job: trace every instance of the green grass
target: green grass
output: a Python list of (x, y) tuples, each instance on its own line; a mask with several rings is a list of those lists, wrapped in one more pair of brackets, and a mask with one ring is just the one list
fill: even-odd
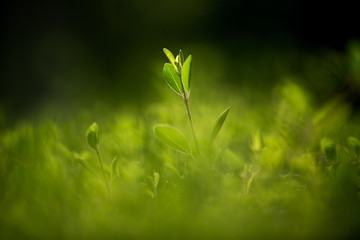
[[(155, 124), (170, 124), (181, 130), (193, 149), (195, 145), (183, 101), (165, 87), (160, 67), (156, 85), (160, 86), (160, 101), (153, 101), (139, 111), (128, 108), (103, 107), (102, 103), (99, 107), (79, 109), (76, 114), (58, 119), (41, 117), (37, 120), (19, 121), (12, 127), (2, 128), (0, 140), (0, 239), (41, 238), (45, 239), (112, 238), (137, 239), (256, 239), (261, 237), (267, 239), (336, 239), (349, 238), (359, 233), (360, 221), (360, 169), (359, 162), (360, 114), (351, 112), (351, 107), (340, 98), (333, 98), (321, 104), (316, 102), (312, 90), (304, 87), (292, 76), (268, 89), (248, 90), (246, 85), (240, 90), (212, 79), (205, 81), (206, 72), (194, 72), (190, 105), (198, 143), (201, 153), (195, 157), (175, 151), (164, 144), (154, 135), (153, 128)], [(95, 121), (99, 124), (100, 133), (98, 146), (112, 192), (108, 191), (96, 153), (87, 143), (85, 133), (89, 125)], [(216, 118), (225, 106), (231, 106), (231, 110), (215, 141), (208, 147), (212, 127)], [(115, 155), (117, 166), (112, 165)], [(198, 69), (207, 67), (199, 64)]]

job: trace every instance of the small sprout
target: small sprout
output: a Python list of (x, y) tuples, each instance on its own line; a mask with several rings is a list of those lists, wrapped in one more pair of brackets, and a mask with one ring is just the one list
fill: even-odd
[(155, 134), (161, 141), (169, 146), (175, 150), (182, 152), (182, 153), (191, 154), (191, 150), (188, 142), (184, 135), (178, 130), (169, 125), (161, 124), (154, 126), (154, 132)]
[(86, 137), (89, 145), (95, 150), (101, 167), (104, 179), (110, 193), (110, 186), (106, 176), (103, 164), (98, 147), (99, 141), (99, 128), (97, 124), (97, 123), (94, 122), (87, 130), (86, 133)]
[(155, 198), (157, 195), (157, 188), (160, 178), (160, 177), (159, 173), (155, 172), (154, 171), (153, 177), (151, 176), (147, 176), (148, 181), (151, 183), (151, 190), (149, 187), (145, 182), (143, 185), (144, 189), (151, 198)]
[(92, 147), (96, 151), (99, 143), (99, 130), (98, 126), (96, 122), (95, 122), (87, 129), (86, 134), (87, 141), (91, 148)]
[(257, 152), (261, 151), (263, 148), (263, 142), (262, 137), (260, 131), (256, 131), (253, 135), (252, 141), (252, 145), (251, 147), (252, 151)]
[[(163, 50), (168, 59), (169, 59), (170, 63), (165, 63), (163, 70), (163, 76), (168, 85), (179, 95), (183, 98), (186, 109), (187, 116), (190, 124), (192, 136), (193, 137), (196, 149), (194, 152), (196, 155), (200, 153), (199, 147), (195, 133), (189, 104), (190, 92), (191, 79), (192, 67), (192, 57), (190, 54), (185, 61), (183, 53), (181, 49), (179, 50), (179, 54), (175, 57), (168, 49), (164, 48)], [(159, 138), (161, 140), (173, 148), (179, 151), (191, 154), (188, 148), (188, 142), (184, 141), (185, 137), (180, 137), (176, 140), (182, 139), (182, 144), (179, 144), (168, 138), (170, 133), (164, 134), (160, 133), (165, 129), (159, 130), (158, 134), (155, 130), (155, 133)], [(219, 132), (229, 112), (230, 108), (228, 108), (218, 117), (214, 125), (209, 142), (209, 146), (212, 144)], [(176, 130), (172, 129), (167, 131), (174, 133), (177, 132), (176, 136), (184, 136)]]
[(153, 197), (154, 199), (157, 195), (157, 189), (160, 178), (160, 177), (159, 173), (155, 172), (154, 171), (153, 184), (153, 191), (154, 195), (153, 193)]
[(211, 145), (217, 136), (223, 125), (223, 124), (225, 121), (230, 110), (230, 107), (229, 107), (221, 113), (216, 120), (213, 127), (209, 142), (209, 146), (211, 146)]

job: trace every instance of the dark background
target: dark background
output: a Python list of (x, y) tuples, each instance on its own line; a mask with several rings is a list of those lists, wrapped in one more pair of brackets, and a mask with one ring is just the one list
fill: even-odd
[[(0, 105), (8, 115), (18, 117), (29, 114), (48, 101), (58, 101), (69, 105), (79, 102), (89, 104), (96, 98), (112, 104), (134, 101), (140, 103), (156, 96), (149, 90), (152, 86), (148, 76), (151, 71), (148, 66), (149, 60), (165, 61), (161, 49), (165, 47), (174, 50), (185, 47), (194, 42), (212, 44), (224, 51), (231, 58), (232, 52), (259, 50), (266, 46), (278, 50), (289, 48), (309, 53), (316, 54), (327, 48), (344, 53), (349, 40), (359, 38), (358, 23), (358, 10), (351, 1), (324, 2), (308, 1), (289, 1), (285, 0), (269, 1), (259, 0), (255, 1), (191, 0), (175, 1), (171, 0), (149, 1), (117, 1), (113, 0), (97, 1), (74, 0), (70, 1), (56, 1), (35, 2), (28, 1), (10, 1), (1, 3), (1, 73)], [(237, 84), (234, 79), (227, 78), (227, 81)]]

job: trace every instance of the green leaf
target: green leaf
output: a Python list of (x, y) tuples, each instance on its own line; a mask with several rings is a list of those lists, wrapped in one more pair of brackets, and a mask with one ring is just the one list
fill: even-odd
[(112, 173), (112, 177), (117, 176), (118, 174), (117, 168), (118, 160), (118, 156), (116, 155), (113, 160), (111, 165)]
[(163, 51), (168, 58), (172, 65), (175, 67), (175, 58), (173, 54), (168, 49), (164, 48), (163, 47)]
[(174, 149), (181, 152), (189, 154), (191, 153), (190, 147), (188, 142), (184, 135), (178, 130), (168, 125), (163, 124), (159, 124), (159, 125), (154, 126), (154, 132), (155, 134), (161, 141), (169, 146)]
[(167, 63), (164, 66), (163, 71), (163, 75), (165, 80), (170, 87), (172, 89), (178, 94), (181, 96), (183, 93), (181, 85), (181, 81), (180, 78), (176, 72), (174, 67), (171, 64)]
[(99, 129), (97, 123), (94, 122), (87, 130), (86, 135), (87, 141), (90, 146), (91, 147), (96, 150), (99, 143)]
[(211, 136), (209, 141), (209, 145), (211, 145), (217, 136), (223, 125), (224, 121), (225, 121), (230, 110), (230, 107), (229, 107), (221, 113), (216, 120), (212, 130)]
[(188, 94), (190, 93), (190, 83), (191, 79), (192, 61), (192, 56), (190, 55), (186, 60), (183, 66), (182, 73), (182, 79), (184, 86), (184, 87)]

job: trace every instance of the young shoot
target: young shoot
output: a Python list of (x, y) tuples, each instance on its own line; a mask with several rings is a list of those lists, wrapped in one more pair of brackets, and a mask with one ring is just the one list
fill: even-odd
[[(200, 154), (200, 151), (193, 124), (189, 103), (190, 95), (190, 90), (192, 67), (192, 56), (190, 55), (185, 59), (181, 49), (176, 57), (168, 49), (164, 48), (163, 50), (170, 63), (164, 63), (163, 76), (166, 82), (173, 91), (180, 96), (181, 96), (185, 105), (186, 111), (195, 145), (196, 152)], [(188, 154), (192, 156), (192, 152), (186, 139), (180, 131), (168, 125), (162, 125), (164, 124), (154, 126), (154, 132), (157, 137), (166, 144), (178, 151)], [(230, 108), (227, 108), (219, 115), (213, 127), (209, 142), (209, 147), (212, 144), (222, 127), (224, 122), (226, 119), (229, 112)]]
[(110, 193), (110, 186), (106, 176), (102, 160), (100, 154), (98, 146), (99, 142), (99, 128), (97, 124), (97, 123), (94, 122), (87, 130), (86, 133), (87, 143), (88, 141), (89, 146), (95, 150), (101, 167), (104, 179)]
[(163, 50), (165, 54), (168, 58), (170, 62), (165, 64), (163, 70), (163, 75), (165, 80), (168, 84), (177, 94), (181, 96), (184, 102), (191, 129), (192, 134), (195, 144), (197, 152), (199, 152), (199, 148), (197, 140), (194, 129), (191, 113), (189, 105), (190, 93), (191, 74), (192, 66), (192, 58), (191, 54), (184, 62), (184, 57), (181, 49), (175, 59), (174, 56), (168, 49), (164, 48)]

